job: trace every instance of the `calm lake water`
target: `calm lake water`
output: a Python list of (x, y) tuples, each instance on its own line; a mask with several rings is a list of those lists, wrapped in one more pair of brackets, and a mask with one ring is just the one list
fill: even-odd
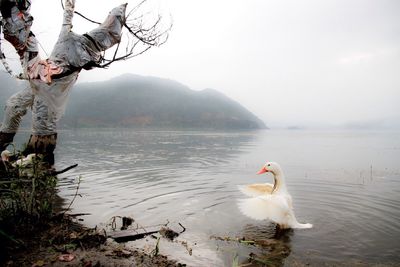
[[(79, 162), (78, 167), (60, 177), (60, 195), (70, 200), (75, 193), (77, 176), (83, 176), (79, 191), (82, 196), (75, 200), (72, 213), (92, 213), (84, 218), (87, 226), (104, 225), (114, 216), (130, 216), (143, 226), (163, 224), (168, 220), (170, 228), (180, 231), (179, 222), (188, 229), (177, 240), (187, 242), (187, 246), (192, 249), (192, 256), (182, 243), (161, 240), (160, 246), (161, 252), (192, 266), (231, 266), (236, 259), (239, 263), (247, 263), (249, 256), (276, 266), (290, 266), (309, 263), (313, 266), (338, 264), (343, 265), (385, 263), (400, 264), (400, 132), (344, 131), (265, 131), (243, 132), (158, 131), (110, 130), (81, 130), (60, 132), (57, 159), (59, 169)], [(236, 203), (243, 195), (237, 189), (237, 185), (265, 182), (272, 182), (272, 176), (255, 174), (267, 160), (280, 163), (285, 173), (289, 191), (293, 197), (295, 213), (299, 221), (312, 223), (315, 228), (304, 230), (295, 230), (276, 235), (273, 222), (250, 220), (239, 213)], [(233, 238), (244, 237), (248, 240), (264, 241), (265, 245), (257, 246), (242, 244), (232, 241), (214, 240), (212, 236)], [(148, 250), (154, 249), (156, 240), (148, 239), (130, 243)]]

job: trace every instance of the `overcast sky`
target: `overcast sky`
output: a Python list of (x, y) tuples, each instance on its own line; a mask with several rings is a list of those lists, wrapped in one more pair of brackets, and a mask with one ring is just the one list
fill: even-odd
[[(350, 123), (378, 122), (388, 123), (400, 121), (400, 1), (395, 0), (205, 0), (151, 0), (155, 11), (160, 12), (168, 19), (171, 13), (173, 26), (168, 42), (160, 48), (155, 48), (132, 60), (113, 64), (110, 69), (85, 71), (80, 76), (80, 82), (104, 80), (126, 73), (154, 76), (176, 80), (195, 90), (214, 88), (244, 105), (272, 127), (330, 125), (344, 125)], [(32, 13), (35, 18), (33, 30), (44, 48), (49, 54), (56, 40), (62, 19), (62, 10), (59, 0), (33, 0)], [(139, 1), (77, 0), (76, 10), (95, 20), (102, 21), (113, 6), (126, 2), (132, 7)], [(83, 33), (96, 26), (74, 17), (74, 32)]]

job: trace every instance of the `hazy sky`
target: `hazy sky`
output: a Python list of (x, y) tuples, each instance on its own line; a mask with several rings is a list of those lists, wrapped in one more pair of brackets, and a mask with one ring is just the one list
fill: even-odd
[[(186, 85), (195, 90), (213, 87), (242, 104), (261, 118), (270, 126), (277, 127), (296, 125), (337, 125), (370, 121), (378, 123), (400, 122), (400, 1), (396, 0), (189, 0), (151, 0), (155, 10), (161, 12), (167, 19), (171, 13), (174, 24), (168, 42), (160, 48), (155, 48), (132, 60), (113, 64), (110, 69), (85, 71), (80, 76), (80, 82), (104, 80), (127, 72), (173, 79)], [(62, 19), (61, 2), (54, 0), (33, 0), (32, 13), (35, 18), (33, 31), (48, 54), (57, 38)], [(132, 8), (139, 1), (77, 0), (76, 10), (96, 20), (102, 21), (112, 7), (127, 1)], [(74, 30), (80, 34), (96, 26), (75, 17)]]

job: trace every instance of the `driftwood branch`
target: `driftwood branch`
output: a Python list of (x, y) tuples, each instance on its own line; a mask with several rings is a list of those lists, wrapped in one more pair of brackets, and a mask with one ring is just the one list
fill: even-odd
[(114, 234), (108, 235), (112, 238), (117, 242), (120, 243), (138, 240), (138, 239), (142, 239), (150, 235), (155, 234), (159, 232), (159, 230), (156, 230), (152, 231), (139, 233), (135, 232), (128, 232), (124, 233)]
[(55, 170), (52, 171), (48, 174), (55, 176), (66, 172), (72, 169), (77, 167), (78, 165), (79, 164), (75, 164), (73, 165), (72, 165), (59, 171), (55, 171)]
[[(121, 231), (115, 231), (116, 227), (116, 218), (121, 218), (124, 225), (124, 219), (130, 218), (131, 222), (135, 220), (129, 217), (114, 216), (111, 220), (111, 226), (113, 230), (108, 236), (112, 238), (119, 243), (125, 242), (132, 241), (144, 238), (150, 235), (158, 234), (163, 237), (171, 241), (172, 241), (181, 234), (187, 230), (181, 223), (178, 223), (182, 230), (180, 233), (176, 232), (168, 227), (169, 221), (165, 224), (150, 226), (143, 227), (138, 224), (136, 229), (129, 229), (126, 227), (121, 227)], [(152, 230), (146, 230), (150, 228)]]

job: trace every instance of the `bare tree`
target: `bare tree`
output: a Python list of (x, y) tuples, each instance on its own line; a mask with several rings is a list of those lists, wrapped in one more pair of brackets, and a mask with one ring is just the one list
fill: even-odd
[[(75, 11), (75, 0), (66, 0), (61, 3), (64, 13), (63, 22), (58, 39), (48, 59), (41, 59), (39, 55), (38, 42), (31, 30), (33, 19), (30, 13), (30, 0), (0, 0), (0, 7), (4, 39), (11, 43), (19, 55), (23, 73), (14, 75), (4, 55), (0, 49), (0, 58), (7, 72), (19, 79), (27, 79), (28, 87), (9, 98), (6, 105), (6, 110), (0, 130), (0, 151), (4, 150), (13, 140), (15, 134), (18, 130), (21, 119), (26, 113), (28, 108), (32, 108), (32, 131), (25, 154), (34, 153), (42, 153), (51, 166), (54, 164), (54, 151), (57, 138), (57, 122), (64, 113), (70, 90), (75, 83), (82, 69), (105, 68), (115, 62), (129, 59), (144, 53), (152, 47), (163, 45), (167, 40), (172, 24), (165, 26), (161, 15), (152, 21), (148, 22), (146, 14), (140, 13), (140, 9), (147, 0), (144, 0), (127, 12), (127, 3), (112, 9), (105, 21), (101, 23), (92, 20), (79, 12)], [(84, 35), (77, 34), (72, 31), (72, 20), (75, 13), (98, 26)], [(108, 59), (105, 53), (113, 46), (112, 56)], [(126, 37), (122, 43), (122, 36)]]

